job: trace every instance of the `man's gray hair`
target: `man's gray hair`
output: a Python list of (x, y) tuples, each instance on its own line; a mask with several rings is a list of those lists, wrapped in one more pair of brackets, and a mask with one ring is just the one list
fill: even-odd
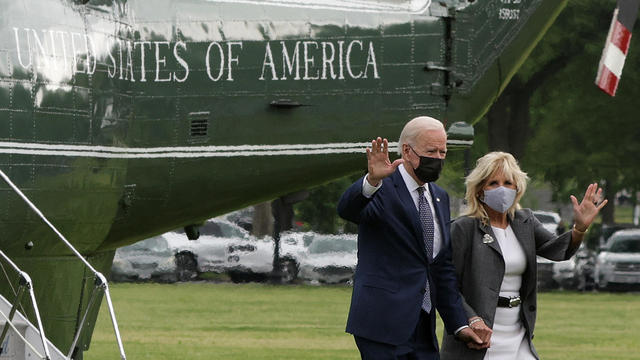
[(401, 157), (402, 153), (402, 145), (407, 144), (411, 146), (415, 145), (416, 138), (421, 131), (430, 130), (445, 130), (443, 124), (438, 120), (434, 118), (426, 116), (421, 116), (413, 119), (408, 122), (404, 127), (400, 135), (397, 152)]

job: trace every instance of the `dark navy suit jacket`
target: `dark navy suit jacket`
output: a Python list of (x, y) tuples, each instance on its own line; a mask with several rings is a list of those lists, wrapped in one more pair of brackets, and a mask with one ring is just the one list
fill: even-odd
[[(467, 324), (467, 318), (463, 309), (451, 256), (449, 197), (443, 189), (432, 183), (428, 184), (441, 231), (442, 247), (434, 260), (428, 261), (417, 209), (399, 170), (383, 180), (383, 186), (369, 199), (362, 195), (363, 177), (349, 187), (339, 200), (338, 209), (340, 216), (359, 225), (358, 246), (358, 262), (355, 275), (351, 303), (346, 332), (375, 341), (396, 345), (407, 342), (416, 329), (420, 314), (425, 284), (428, 276), (431, 290), (432, 302), (438, 310), (444, 322), (447, 332), (450, 333)], [(426, 330), (431, 334), (434, 347), (438, 348), (435, 330), (435, 316), (431, 316), (431, 328)]]

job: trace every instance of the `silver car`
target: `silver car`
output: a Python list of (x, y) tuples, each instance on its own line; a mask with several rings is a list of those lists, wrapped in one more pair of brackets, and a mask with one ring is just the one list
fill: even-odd
[(593, 276), (593, 272), (595, 256), (592, 251), (588, 249), (583, 241), (573, 257), (568, 260), (553, 263), (553, 279), (558, 285), (564, 289), (577, 289), (583, 291), (593, 289), (594, 285)]
[(601, 289), (617, 289), (627, 287), (634, 285), (640, 285), (640, 229), (629, 229), (616, 231), (609, 239), (598, 256), (596, 261), (595, 274), (596, 285)]
[[(537, 255), (537, 270), (538, 288), (542, 290), (555, 289), (561, 284), (554, 278), (554, 273), (567, 265), (566, 261), (559, 265), (553, 261), (547, 259)], [(540, 221), (545, 229), (553, 234), (557, 234), (558, 229), (561, 219), (558, 213), (553, 212), (536, 210), (537, 211), (533, 211), (534, 216)]]
[(554, 234), (558, 234), (558, 229), (561, 222), (561, 218), (559, 214), (555, 212), (536, 210), (532, 212), (536, 218), (540, 221), (545, 229)]
[(299, 277), (314, 284), (325, 283), (351, 283), (357, 263), (357, 235), (353, 234), (332, 235), (314, 234), (314, 235), (308, 247), (308, 251), (300, 260), (300, 266)]
[[(238, 225), (229, 221), (222, 217), (209, 220), (199, 228), (200, 236), (197, 240), (186, 240), (184, 233), (176, 232), (165, 234), (176, 253), (177, 271), (181, 279), (193, 278), (202, 273), (227, 273), (233, 282), (260, 281), (265, 281), (272, 275), (274, 258), (274, 242), (272, 237), (257, 238)], [(292, 282), (297, 278), (298, 268), (299, 247), (294, 239), (282, 238), (280, 245), (280, 263), (282, 267), (280, 275), (283, 282)]]
[(252, 236), (243, 228), (222, 218), (215, 218), (209, 220), (199, 227), (200, 237), (196, 240), (188, 240), (183, 231), (170, 232), (163, 235), (167, 240), (176, 253), (177, 271), (181, 280), (187, 280), (193, 278), (202, 273), (226, 273), (241, 274), (266, 273), (270, 271), (273, 251), (273, 246), (269, 240), (259, 240)]
[(166, 239), (161, 236), (157, 236), (117, 249), (111, 269), (111, 279), (114, 281), (142, 281), (151, 280), (165, 282), (174, 282), (177, 278), (177, 272), (175, 252), (169, 245)]

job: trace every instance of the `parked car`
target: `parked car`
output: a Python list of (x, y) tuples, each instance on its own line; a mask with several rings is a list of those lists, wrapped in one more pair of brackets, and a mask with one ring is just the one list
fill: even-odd
[(553, 273), (552, 278), (562, 289), (577, 289), (581, 291), (592, 290), (595, 284), (593, 274), (595, 263), (595, 254), (591, 250), (587, 248), (586, 244), (582, 243), (575, 255), (568, 260), (558, 262), (554, 262), (552, 267)]
[(181, 231), (170, 232), (165, 235), (176, 252), (178, 272), (182, 279), (194, 278), (200, 273), (227, 273), (234, 282), (247, 281), (264, 281), (272, 270), (273, 256), (273, 243), (271, 238), (259, 239), (251, 235), (248, 231), (236, 224), (219, 217), (207, 221), (199, 229), (200, 235), (197, 240), (187, 240), (185, 234)]
[(595, 269), (595, 277), (598, 288), (603, 289), (617, 289), (636, 285), (640, 285), (640, 229), (628, 229), (626, 230), (620, 230), (614, 233), (603, 247), (597, 257)]
[[(232, 281), (236, 282), (259, 281), (266, 281), (273, 270), (274, 246), (271, 236), (264, 239), (259, 239), (253, 238), (235, 242), (229, 245), (227, 249), (228, 253), (227, 260), (227, 271)], [(295, 273), (291, 275), (284, 281), (291, 281), (295, 276), (297, 269), (289, 270)]]
[(300, 268), (299, 277), (307, 281), (314, 283), (344, 283), (351, 282), (354, 274), (357, 263), (357, 235), (353, 234), (332, 235), (312, 234), (306, 255), (300, 259)]
[(207, 221), (199, 227), (200, 237), (196, 240), (188, 240), (186, 236), (182, 230), (166, 233), (165, 236), (176, 251), (176, 253), (179, 271), (189, 274), (182, 278), (195, 277), (199, 273), (204, 273), (208, 272), (219, 273), (225, 272), (231, 267), (228, 260), (229, 254), (229, 247), (250, 239), (250, 234), (242, 228), (230, 222), (220, 218), (215, 218)]
[[(112, 273), (115, 281), (157, 279), (167, 281), (188, 281), (203, 273), (227, 273), (233, 282), (264, 281), (273, 274), (274, 252), (274, 240), (270, 237), (259, 239), (251, 235), (242, 227), (221, 217), (209, 220), (199, 227), (200, 237), (196, 240), (188, 240), (183, 230), (177, 230), (118, 249), (114, 262)], [(281, 235), (279, 253), (281, 267), (278, 274), (283, 282), (294, 282), (302, 273), (305, 280), (326, 283), (346, 282), (352, 278), (356, 262), (357, 235), (325, 235), (312, 232), (286, 232)]]
[[(238, 225), (220, 217), (209, 220), (199, 227), (200, 237), (196, 240), (188, 240), (184, 230), (177, 230), (118, 249), (114, 262), (112, 273), (116, 281), (155, 279), (162, 276), (164, 281), (188, 281), (203, 273), (227, 273), (233, 282), (256, 281), (266, 280), (273, 270), (274, 244), (272, 237), (260, 239), (250, 235), (248, 231)], [(290, 282), (297, 278), (299, 259), (306, 250), (302, 240), (304, 236), (300, 234), (300, 242), (294, 238), (286, 238), (281, 242), (280, 255), (283, 281)], [(155, 271), (155, 264), (168, 263)], [(151, 271), (162, 272), (157, 274)]]
[(250, 206), (227, 214), (222, 217), (232, 223), (236, 224), (245, 230), (251, 232), (253, 228), (254, 207)]
[(282, 282), (291, 282), (299, 278), (300, 265), (301, 259), (307, 255), (309, 246), (314, 238), (317, 234), (313, 232), (286, 231), (280, 235), (280, 256), (283, 275)]
[(602, 248), (606, 245), (610, 237), (616, 232), (620, 230), (637, 228), (637, 226), (633, 224), (629, 223), (618, 223), (616, 224), (604, 224), (601, 226), (600, 233), (598, 239), (598, 246)]
[(585, 246), (581, 247), (575, 256), (574, 276), (577, 290), (582, 291), (589, 291), (595, 289), (595, 270), (596, 256), (595, 252), (589, 249)]
[[(566, 261), (556, 262), (541, 257), (537, 257), (538, 275), (538, 287), (541, 289), (554, 289), (558, 287), (571, 288), (575, 287), (574, 272), (575, 263), (571, 259)], [(559, 214), (555, 212), (536, 210), (532, 213), (542, 224), (545, 229), (554, 234), (559, 235), (566, 230), (562, 224), (562, 220)]]
[(177, 270), (175, 253), (169, 245), (168, 241), (162, 236), (157, 236), (117, 249), (111, 269), (111, 279), (114, 281), (139, 281), (152, 280), (164, 282), (174, 282), (177, 278)]
[(559, 214), (555, 212), (536, 210), (532, 212), (536, 218), (540, 221), (545, 229), (554, 234), (559, 234), (565, 230), (560, 228), (561, 218)]
[[(201, 236), (198, 240), (189, 242), (189, 250), (193, 253), (193, 257), (197, 263), (198, 272), (226, 272), (234, 282), (265, 281), (273, 274), (273, 269), (275, 244), (273, 238), (269, 236), (260, 239), (253, 236), (246, 230), (238, 224), (228, 221), (229, 216), (209, 220), (200, 229)], [(279, 275), (282, 282), (287, 283), (295, 281), (298, 275), (299, 259), (306, 250), (304, 243), (304, 233), (282, 233), (279, 251), (280, 266)]]
[(560, 287), (564, 289), (573, 289), (576, 287), (575, 268), (575, 256), (565, 261), (553, 262), (552, 267), (552, 278), (555, 283)]
[(553, 279), (553, 275), (554, 261), (545, 258), (540, 256), (536, 256), (537, 266), (537, 286), (539, 290), (549, 290), (558, 288), (559, 284)]

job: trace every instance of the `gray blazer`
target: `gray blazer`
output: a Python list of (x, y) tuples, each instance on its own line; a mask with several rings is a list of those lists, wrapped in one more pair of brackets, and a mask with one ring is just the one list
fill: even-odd
[[(488, 326), (492, 328), (500, 289), (504, 275), (505, 265), (501, 250), (490, 225), (483, 225), (479, 218), (460, 217), (451, 225), (451, 235), (453, 258), (464, 307), (468, 317), (480, 316)], [(529, 209), (517, 210), (514, 217), (510, 220), (510, 224), (525, 253), (527, 266), (522, 276), (522, 286), (520, 290), (521, 304), (521, 317), (532, 352), (538, 357), (532, 342), (536, 317), (536, 292), (537, 276), (536, 255), (557, 261), (566, 260), (574, 254), (577, 248), (570, 248), (571, 231), (558, 236), (544, 229), (541, 223), (537, 220)], [(471, 350), (463, 343), (445, 332), (441, 352), (441, 360), (483, 359), (487, 350)], [(482, 241), (486, 233), (495, 240), (491, 242)]]

